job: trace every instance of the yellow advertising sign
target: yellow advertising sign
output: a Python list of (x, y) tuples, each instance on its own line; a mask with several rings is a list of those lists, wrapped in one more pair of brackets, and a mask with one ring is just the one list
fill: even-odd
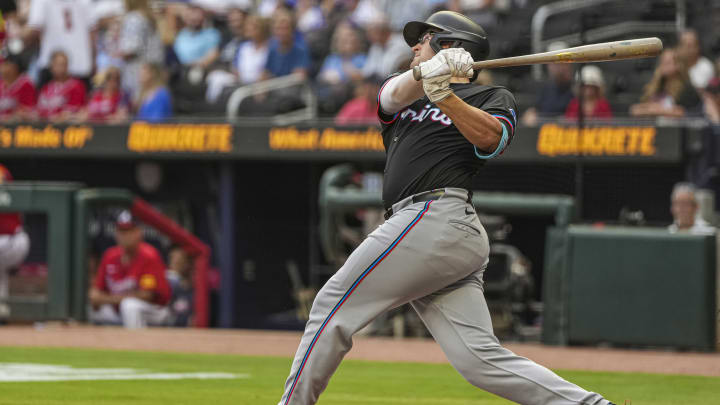
[(384, 151), (382, 136), (378, 128), (370, 127), (365, 130), (341, 130), (330, 127), (321, 130), (314, 128), (303, 130), (299, 130), (294, 127), (278, 128), (273, 127), (269, 132), (269, 146), (273, 150), (316, 151)]
[(93, 135), (93, 128), (86, 126), (71, 126), (67, 127), (63, 130), (49, 125), (44, 128), (37, 128), (22, 125), (14, 128), (10, 128), (0, 127), (0, 148), (54, 149), (79, 149), (84, 148), (88, 140), (92, 139)]
[(585, 128), (580, 132), (577, 127), (566, 127), (555, 124), (544, 124), (540, 130), (537, 142), (537, 151), (540, 155), (549, 156), (587, 155), (594, 156), (655, 156), (657, 152), (655, 142), (657, 130), (653, 127), (633, 127), (627, 126), (617, 127), (613, 126)]
[(233, 130), (231, 125), (227, 124), (152, 124), (144, 122), (135, 122), (130, 127), (127, 142), (128, 149), (135, 152), (191, 152), (195, 153), (206, 152), (216, 152), (227, 153), (233, 150)]

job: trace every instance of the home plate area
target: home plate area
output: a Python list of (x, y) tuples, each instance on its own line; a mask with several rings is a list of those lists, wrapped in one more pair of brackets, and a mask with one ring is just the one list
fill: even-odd
[(76, 368), (71, 366), (23, 363), (0, 363), (0, 382), (28, 382), (51, 381), (90, 381), (95, 380), (99, 381), (118, 380), (150, 380), (211, 379), (236, 379), (249, 378), (250, 374), (238, 374), (215, 372), (170, 373), (128, 368)]

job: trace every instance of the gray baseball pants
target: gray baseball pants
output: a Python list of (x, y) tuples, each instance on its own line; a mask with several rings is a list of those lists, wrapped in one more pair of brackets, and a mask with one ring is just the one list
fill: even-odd
[(607, 405), (608, 401), (598, 394), (587, 391), (561, 378), (549, 370), (502, 347), (494, 335), (487, 305), (484, 298), (482, 276), (488, 261), (489, 249), (488, 237), (463, 189), (448, 188), (438, 200), (413, 203), (412, 196), (393, 205), (394, 215), (368, 236), (351, 255), (343, 266), (320, 290), (315, 300), (279, 405), (314, 405), (344, 356), (352, 346), (352, 336), (383, 312), (409, 302), (417, 312), (454, 367), (473, 385), (517, 403), (531, 405)]

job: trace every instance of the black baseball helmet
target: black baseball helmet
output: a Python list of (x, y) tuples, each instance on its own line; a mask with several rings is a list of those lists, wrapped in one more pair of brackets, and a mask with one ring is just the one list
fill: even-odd
[(450, 11), (440, 11), (430, 15), (425, 22), (415, 21), (408, 22), (404, 27), (403, 36), (408, 45), (412, 47), (418, 43), (420, 36), (429, 31), (435, 32), (429, 44), (435, 52), (439, 52), (444, 44), (448, 44), (452, 47), (461, 47), (470, 53), (475, 61), (485, 60), (489, 53), (489, 44), (485, 30), (471, 19), (459, 13)]

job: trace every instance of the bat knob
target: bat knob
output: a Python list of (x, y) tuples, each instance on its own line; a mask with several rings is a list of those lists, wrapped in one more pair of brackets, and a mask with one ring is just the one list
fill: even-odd
[(422, 78), (421, 70), (419, 66), (415, 66), (413, 69), (413, 76), (416, 81), (420, 81)]

